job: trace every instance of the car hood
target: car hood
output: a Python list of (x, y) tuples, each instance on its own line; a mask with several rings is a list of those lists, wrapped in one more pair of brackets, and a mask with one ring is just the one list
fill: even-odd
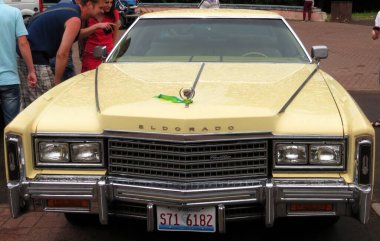
[[(54, 102), (56, 107), (63, 103), (72, 102), (72, 107), (65, 110), (65, 116), (73, 114), (73, 118), (82, 118), (90, 124), (95, 122), (99, 131), (110, 130), (179, 133), (190, 133), (267, 132), (282, 134), (322, 135), (342, 135), (342, 128), (341, 119), (334, 100), (319, 70), (304, 87), (301, 87), (317, 66), (313, 64), (225, 63), (206, 63), (203, 68), (201, 63), (131, 63), (121, 64), (107, 63), (99, 66), (97, 81), (94, 72), (87, 73), (84, 79), (91, 79), (96, 87), (93, 92), (89, 92), (88, 103), (91, 115), (82, 107), (82, 112), (74, 106), (76, 102), (72, 100), (83, 94), (84, 85), (77, 81), (71, 85), (71, 90), (57, 97)], [(173, 103), (169, 101), (157, 98), (160, 94), (179, 97), (180, 90), (192, 87), (198, 78), (192, 103), (188, 105), (181, 103)], [(40, 130), (45, 128), (58, 130), (47, 119), (54, 119), (63, 114), (56, 108), (48, 108), (41, 117), (39, 125)], [(86, 120), (92, 117), (96, 119)]]

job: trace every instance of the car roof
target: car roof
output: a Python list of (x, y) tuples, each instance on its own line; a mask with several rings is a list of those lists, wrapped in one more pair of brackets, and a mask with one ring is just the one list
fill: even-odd
[(140, 18), (267, 18), (282, 19), (282, 16), (276, 13), (268, 11), (257, 10), (241, 9), (182, 9), (180, 10), (173, 10), (159, 11), (147, 13), (143, 14)]

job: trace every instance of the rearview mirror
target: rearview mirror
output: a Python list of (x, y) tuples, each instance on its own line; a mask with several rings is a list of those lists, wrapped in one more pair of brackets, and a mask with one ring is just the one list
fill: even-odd
[(316, 46), (312, 46), (311, 53), (311, 57), (317, 61), (318, 63), (320, 60), (321, 59), (326, 59), (328, 56), (328, 47), (323, 45), (320, 45)]
[(102, 59), (102, 61), (106, 59), (108, 55), (107, 51), (106, 46), (96, 46), (94, 49), (93, 55), (94, 57)]

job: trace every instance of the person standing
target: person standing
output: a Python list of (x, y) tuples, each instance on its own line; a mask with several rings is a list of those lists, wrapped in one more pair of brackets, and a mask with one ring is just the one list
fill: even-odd
[(375, 19), (375, 24), (372, 30), (372, 39), (375, 40), (379, 38), (380, 32), (380, 11), (379, 11)]
[(20, 53), (26, 64), (26, 80), (30, 87), (34, 87), (37, 81), (35, 70), (33, 64), (30, 47), (26, 37), (27, 33), (20, 10), (5, 4), (3, 0), (0, 0), (0, 27), (1, 31), (0, 38), (0, 104), (2, 110), (4, 126), (6, 125), (20, 112), (20, 81), (17, 70), (16, 51), (16, 41), (20, 49)]
[(314, 4), (314, 0), (304, 0), (303, 15), (303, 21), (307, 20), (306, 19), (306, 15), (307, 13), (308, 21), (310, 21), (311, 20), (312, 10)]
[[(380, 34), (380, 11), (379, 11), (375, 19), (375, 24), (373, 28), (371, 33), (372, 37), (373, 40), (377, 40), (379, 38)], [(375, 127), (379, 127), (380, 125), (380, 120), (376, 120), (376, 121), (371, 122), (372, 126)], [(379, 69), (378, 83), (380, 84), (380, 71)]]
[[(61, 79), (62, 82), (70, 78), (75, 76), (76, 74), (75, 68), (72, 55), (72, 48), (69, 53), (68, 62)], [(50, 59), (49, 63), (51, 68), (53, 72), (54, 75), (55, 73), (55, 57), (51, 59)], [(77, 4), (75, 0), (62, 0), (58, 3), (68, 3)], [(78, 5), (80, 2), (81, 1), (78, 1)]]
[[(107, 52), (110, 53), (113, 48), (115, 43), (117, 39), (118, 31), (119, 12), (115, 9), (115, 5), (113, 0), (105, 0), (104, 13), (95, 17), (89, 19), (87, 24), (88, 28), (82, 29), (83, 38), (84, 37), (88, 36), (84, 49), (82, 60), (82, 73), (90, 70), (95, 69), (101, 64), (101, 59), (93, 57), (94, 48), (98, 45), (106, 46)], [(96, 26), (101, 23), (108, 23), (113, 27), (109, 30), (98, 29)]]
[[(81, 27), (81, 19), (85, 20), (90, 17), (94, 17), (101, 13), (103, 8), (104, 0), (81, 0), (80, 4), (76, 5), (71, 3), (60, 3), (53, 6), (35, 17), (30, 23), (28, 27), (28, 40), (30, 44), (34, 64), (36, 64), (36, 73), (38, 81), (35, 88), (31, 88), (27, 85), (26, 76), (26, 69), (25, 62), (18, 58), (18, 68), (21, 81), (21, 102), (22, 108), (25, 108), (37, 98), (46, 92), (54, 86), (59, 84), (67, 64), (70, 50), (74, 42), (78, 39)], [(49, 59), (55, 57), (55, 76), (49, 65)]]

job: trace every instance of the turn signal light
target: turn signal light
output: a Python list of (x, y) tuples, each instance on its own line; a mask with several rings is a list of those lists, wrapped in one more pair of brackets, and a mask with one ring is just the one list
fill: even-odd
[(89, 208), (90, 203), (89, 200), (73, 199), (48, 199), (47, 202), (47, 207), (52, 208)]
[(331, 204), (324, 204), (306, 203), (298, 203), (296, 204), (290, 204), (289, 207), (289, 211), (294, 212), (330, 212), (334, 211), (334, 206)]

